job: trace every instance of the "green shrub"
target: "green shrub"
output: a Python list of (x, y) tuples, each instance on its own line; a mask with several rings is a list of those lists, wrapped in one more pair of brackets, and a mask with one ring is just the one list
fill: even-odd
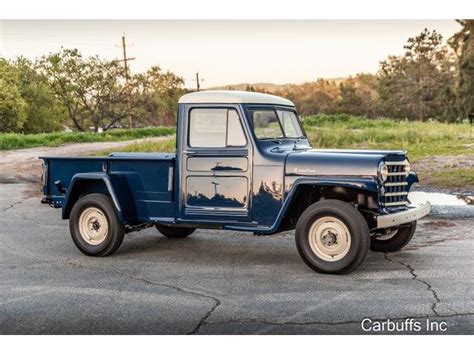
[(0, 150), (15, 149), (43, 146), (56, 146), (64, 144), (92, 142), (120, 141), (131, 140), (142, 138), (151, 137), (171, 135), (175, 133), (175, 127), (156, 127), (152, 128), (139, 128), (130, 130), (126, 129), (120, 129), (108, 131), (100, 133), (84, 132), (62, 132), (33, 134), (0, 133)]
[(380, 119), (376, 120), (346, 115), (321, 115), (307, 116), (304, 120), (305, 130), (312, 145), (316, 148), (336, 148), (345, 149), (349, 148), (366, 149), (397, 149), (408, 150), (411, 158), (416, 159), (436, 155), (474, 154), (474, 130), (467, 123), (459, 124), (451, 124), (435, 122), (427, 122), (399, 121), (387, 119)]

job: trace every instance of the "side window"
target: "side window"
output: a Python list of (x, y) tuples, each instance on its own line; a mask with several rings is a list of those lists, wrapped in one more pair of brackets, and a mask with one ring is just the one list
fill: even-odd
[(192, 109), (190, 114), (189, 131), (189, 145), (192, 147), (226, 147), (227, 109)]
[(237, 111), (233, 109), (217, 109), (208, 108), (204, 109), (192, 109), (190, 113), (189, 124), (189, 146), (199, 148), (222, 148), (232, 146), (240, 147), (245, 146), (247, 142)]
[(246, 146), (247, 142), (237, 111), (233, 110), (228, 110), (228, 121), (227, 142), (227, 146), (233, 146), (237, 147)]
[(256, 135), (258, 139), (263, 139), (280, 137), (284, 136), (279, 120), (274, 110), (256, 110), (254, 111), (250, 111), (251, 113), (255, 135)]

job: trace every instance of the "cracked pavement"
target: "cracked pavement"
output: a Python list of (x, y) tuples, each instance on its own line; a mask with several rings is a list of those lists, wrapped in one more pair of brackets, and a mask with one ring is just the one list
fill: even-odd
[(360, 323), (363, 318), (401, 320), (408, 318), (447, 321), (449, 334), (473, 334), (474, 328), (474, 219), (437, 216), (421, 221), (413, 241), (401, 252), (389, 254), (370, 252), (364, 264), (354, 273), (342, 276), (322, 275), (313, 272), (302, 262), (297, 253), (292, 232), (269, 236), (255, 236), (246, 233), (200, 230), (185, 240), (173, 240), (162, 237), (155, 228), (127, 235), (121, 248), (112, 256), (105, 258), (92, 258), (82, 255), (75, 247), (69, 235), (68, 222), (60, 219), (60, 211), (40, 204), (38, 196), (31, 197), (32, 184), (0, 184), (0, 334), (363, 334)]

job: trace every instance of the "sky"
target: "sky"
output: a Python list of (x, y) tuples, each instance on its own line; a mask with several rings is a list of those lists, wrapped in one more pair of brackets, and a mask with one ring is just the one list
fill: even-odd
[(435, 29), (447, 39), (461, 28), (454, 20), (251, 20), (0, 20), (0, 56), (12, 59), (20, 55), (33, 59), (47, 53), (58, 51), (61, 47), (78, 49), (85, 55), (98, 55), (105, 58), (115, 59), (122, 57), (121, 37), (124, 33), (128, 44), (127, 55), (136, 59), (129, 63), (132, 73), (142, 72), (154, 65), (159, 65), (162, 69), (171, 71), (184, 78), (187, 87), (194, 87), (196, 71), (203, 79), (202, 88), (231, 84), (268, 82), (277, 84), (300, 83), (321, 78), (335, 78), (346, 77), (362, 72), (376, 73), (380, 61), (392, 54), (402, 54), (407, 39), (421, 32), (424, 28)]

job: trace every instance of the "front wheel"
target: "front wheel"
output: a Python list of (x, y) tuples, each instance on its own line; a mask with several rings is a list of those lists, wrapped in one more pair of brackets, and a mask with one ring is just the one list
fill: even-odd
[(195, 228), (191, 228), (176, 226), (169, 226), (158, 224), (157, 223), (156, 227), (160, 233), (168, 238), (183, 238), (187, 237), (195, 231)]
[(307, 265), (316, 271), (321, 273), (338, 274), (349, 273), (359, 266), (365, 258), (369, 249), (370, 242), (368, 225), (358, 210), (349, 204), (338, 200), (325, 200), (309, 206), (298, 220), (295, 233), (296, 246), (300, 255)]
[(125, 234), (125, 230), (117, 215), (112, 199), (108, 196), (103, 194), (94, 193), (86, 195), (78, 200), (74, 205), (71, 211), (69, 223), (70, 231), (73, 240), (75, 244), (81, 252), (89, 256), (106, 256), (115, 252), (121, 245)]
[(400, 250), (409, 243), (413, 236), (415, 232), (417, 224), (415, 221), (408, 224), (402, 225), (395, 229), (387, 230), (383, 230), (372, 233), (371, 238), (371, 243), (370, 248), (372, 251), (383, 252), (395, 252)]

